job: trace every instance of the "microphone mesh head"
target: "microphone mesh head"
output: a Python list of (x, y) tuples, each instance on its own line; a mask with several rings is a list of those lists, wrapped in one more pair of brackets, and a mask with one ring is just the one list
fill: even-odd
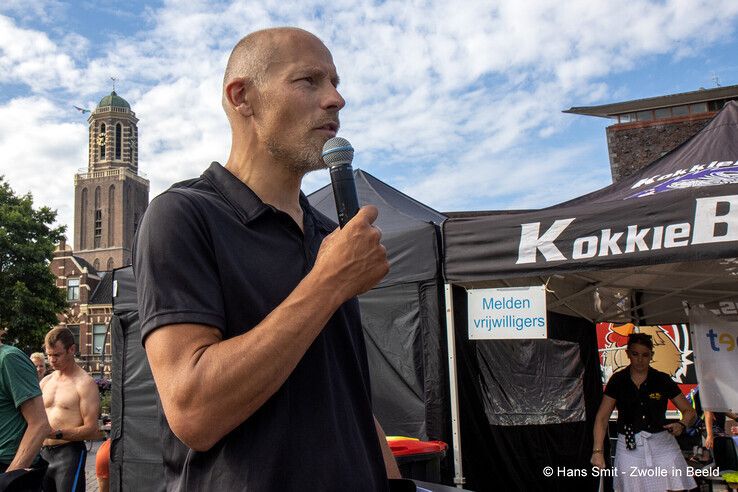
[(341, 137), (334, 137), (326, 141), (321, 155), (326, 165), (330, 168), (340, 165), (347, 164), (351, 165), (354, 155), (354, 150), (349, 141)]

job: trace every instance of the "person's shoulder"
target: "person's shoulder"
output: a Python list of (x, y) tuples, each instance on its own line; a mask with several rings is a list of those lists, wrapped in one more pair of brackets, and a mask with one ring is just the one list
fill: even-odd
[(83, 369), (77, 365), (77, 370), (75, 371), (74, 378), (75, 382), (78, 384), (90, 385), (91, 384), (96, 385), (94, 378), (87, 372)]
[(649, 377), (656, 379), (662, 382), (668, 382), (673, 381), (673, 380), (670, 375), (666, 373), (656, 369), (652, 367), (649, 367)]
[(55, 375), (57, 371), (55, 371), (43, 377), (39, 383), (42, 389), (54, 379), (54, 375)]
[(619, 369), (615, 372), (612, 375), (609, 380), (609, 383), (613, 381), (617, 383), (621, 381), (625, 378), (629, 377), (628, 372), (628, 366), (626, 366)]
[(85, 371), (81, 368), (78, 367), (78, 372), (77, 370), (74, 376), (74, 384), (76, 389), (78, 393), (88, 393), (94, 389), (96, 392), (98, 389), (97, 384), (94, 379)]
[(33, 367), (35, 373), (35, 368), (27, 355), (21, 350), (16, 347), (9, 345), (4, 344), (0, 346), (0, 363), (17, 364), (27, 365), (29, 364)]

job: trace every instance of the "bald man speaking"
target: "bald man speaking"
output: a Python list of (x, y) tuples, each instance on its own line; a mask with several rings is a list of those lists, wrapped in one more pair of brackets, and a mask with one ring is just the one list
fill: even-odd
[(372, 412), (367, 359), (356, 296), (372, 288), (387, 274), (389, 266), (379, 230), (373, 225), (378, 213), (375, 207), (365, 206), (342, 230), (312, 207), (300, 190), (304, 174), (322, 168), (321, 147), (339, 130), (339, 113), (345, 103), (337, 89), (338, 77), (330, 52), (316, 36), (297, 28), (279, 28), (255, 32), (242, 39), (232, 50), (224, 76), (222, 102), (232, 130), (231, 149), (225, 166), (213, 162), (200, 177), (178, 183), (152, 201), (138, 231), (134, 259), (143, 340), (161, 401), (164, 457), (168, 490), (269, 491), (383, 491), (400, 473)]

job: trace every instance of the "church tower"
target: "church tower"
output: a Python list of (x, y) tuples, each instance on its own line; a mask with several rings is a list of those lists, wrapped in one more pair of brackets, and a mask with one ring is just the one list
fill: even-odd
[(128, 102), (113, 92), (102, 98), (88, 119), (89, 127), (89, 156), (87, 172), (75, 174), (75, 204), (74, 255), (85, 260), (98, 271), (107, 271), (130, 264), (134, 235), (148, 203), (149, 181), (138, 175), (138, 138), (137, 119)]

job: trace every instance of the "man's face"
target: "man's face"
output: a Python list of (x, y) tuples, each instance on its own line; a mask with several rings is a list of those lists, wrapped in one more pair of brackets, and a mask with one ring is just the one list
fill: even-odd
[(49, 363), (53, 369), (58, 370), (66, 369), (69, 365), (74, 363), (75, 345), (70, 346), (68, 350), (64, 348), (62, 342), (57, 341), (53, 346), (47, 344), (45, 348)]
[(44, 377), (46, 370), (46, 366), (45, 361), (37, 358), (33, 359), (32, 360), (32, 361), (36, 369), (37, 375), (40, 380)]
[(339, 124), (338, 112), (346, 104), (337, 90), (338, 78), (330, 52), (318, 39), (308, 35), (292, 35), (281, 42), (272, 63), (268, 67), (262, 83), (257, 86), (258, 97), (254, 104), (254, 123), (259, 140), (263, 142), (271, 155), (294, 171), (302, 174), (325, 167), (320, 154), (324, 143), (336, 135)]

